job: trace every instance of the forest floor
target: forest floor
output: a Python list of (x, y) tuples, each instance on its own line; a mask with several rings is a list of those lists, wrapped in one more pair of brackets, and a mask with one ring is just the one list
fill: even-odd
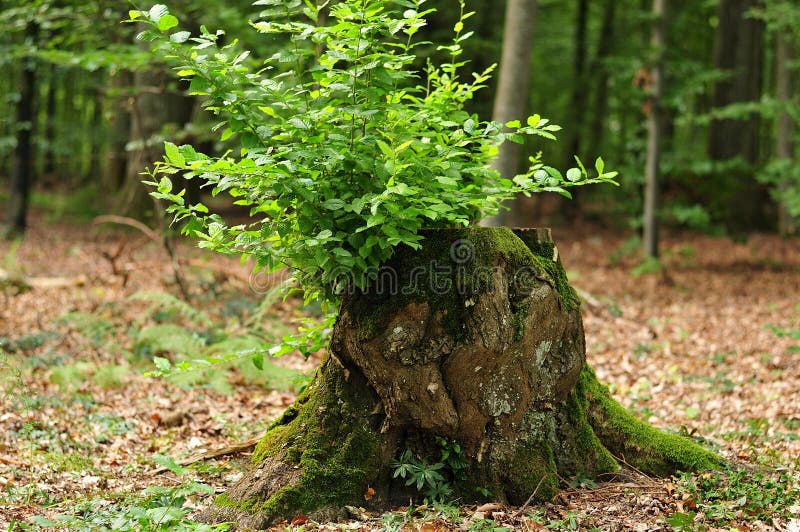
[[(137, 232), (66, 223), (52, 224), (39, 215), (21, 245), (0, 242), (0, 315), (0, 530), (48, 528), (134, 530), (200, 529), (190, 521), (193, 512), (241, 476), (252, 442), (289, 403), (322, 354), (316, 352), (307, 361), (297, 353), (266, 361), (259, 372), (249, 357), (165, 379), (145, 376), (155, 354), (188, 351), (208, 356), (277, 341), (320, 312), (292, 298), (261, 306), (261, 287), (275, 280), (251, 278), (246, 264), (204, 253), (184, 242), (177, 245), (176, 258), (191, 299), (183, 305), (170, 259), (163, 247)], [(555, 232), (560, 254), (574, 285), (583, 293), (588, 360), (619, 401), (653, 425), (697, 438), (736, 462), (752, 466), (745, 470), (657, 479), (633, 473), (601, 485), (584, 478), (567, 479), (562, 493), (550, 503), (519, 509), (499, 505), (410, 507), (375, 516), (353, 508), (352, 521), (338, 524), (305, 523), (302, 516), (280, 528), (312, 530), (782, 530), (800, 530), (800, 241), (754, 234), (745, 242), (687, 234), (666, 236), (660, 266), (638, 261), (626, 237), (591, 226)], [(229, 453), (183, 467), (175, 462), (228, 447)]]

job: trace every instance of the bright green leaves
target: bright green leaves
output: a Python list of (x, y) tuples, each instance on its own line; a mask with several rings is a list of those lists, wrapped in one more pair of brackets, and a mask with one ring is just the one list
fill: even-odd
[[(239, 145), (221, 158), (209, 158), (190, 147), (166, 143), (164, 161), (155, 169), (161, 180), (152, 179), (153, 195), (170, 203), (168, 210), (207, 249), (250, 257), (267, 270), (288, 266), (308, 296), (335, 300), (340, 290), (367, 285), (369, 273), (385, 262), (398, 247), (419, 248), (421, 228), (465, 226), (497, 212), (503, 202), (520, 193), (551, 191), (568, 195), (567, 187), (613, 179), (598, 161), (596, 177), (590, 177), (581, 163), (564, 174), (533, 157), (527, 173), (505, 180), (490, 165), (500, 144), (536, 136), (552, 139), (559, 128), (538, 115), (504, 124), (485, 122), (464, 107), (488, 82), (494, 66), (463, 81), (459, 76), (463, 40), (469, 37), (464, 22), (470, 17), (460, 0), (461, 15), (454, 27), (454, 38), (444, 49), (450, 52), (449, 62), (415, 71), (417, 45), (411, 38), (426, 22), (421, 0), (343, 0), (329, 4), (329, 25), (317, 25), (317, 3), (303, 0), (260, 0), (262, 18), (251, 23), (257, 31), (291, 43), (264, 63), (251, 59), (235, 40), (220, 45), (221, 32), (211, 33), (203, 27), (196, 37), (184, 32), (167, 33), (179, 23), (162, 5), (129, 16), (150, 26), (148, 38), (156, 41), (163, 56), (173, 62), (179, 76), (189, 80), (191, 93), (205, 95), (206, 107), (222, 119), (215, 128), (223, 141)], [(248, 224), (231, 226), (202, 205), (185, 205), (182, 192), (173, 191), (172, 173), (203, 181), (215, 195), (225, 193), (250, 210)]]
[(178, 25), (178, 20), (175, 16), (167, 14), (160, 18), (157, 24), (158, 29), (163, 32), (164, 32)]
[(173, 165), (179, 167), (183, 167), (185, 164), (185, 159), (176, 145), (170, 142), (165, 142), (165, 150), (166, 156), (169, 162)]

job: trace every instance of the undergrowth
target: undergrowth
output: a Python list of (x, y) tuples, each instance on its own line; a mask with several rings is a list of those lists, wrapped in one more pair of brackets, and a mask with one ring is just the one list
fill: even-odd
[(759, 522), (782, 530), (788, 521), (800, 526), (800, 479), (784, 467), (782, 470), (730, 470), (699, 474), (683, 473), (675, 478), (676, 494), (682, 501), (683, 510), (675, 513), (666, 520), (676, 530), (709, 530), (725, 527), (738, 526), (738, 530), (749, 530), (749, 524)]
[(63, 505), (59, 513), (47, 517), (39, 515), (31, 517), (28, 522), (12, 522), (8, 530), (34, 530), (54, 528), (72, 530), (115, 531), (184, 531), (202, 532), (221, 531), (231, 529), (229, 524), (208, 525), (195, 522), (190, 517), (198, 503), (214, 494), (214, 487), (190, 479), (189, 470), (175, 463), (171, 458), (157, 457), (156, 462), (178, 476), (182, 481), (179, 485), (171, 487), (156, 486), (148, 488), (131, 497), (119, 497), (119, 494), (111, 494), (110, 498), (100, 497), (93, 497)]

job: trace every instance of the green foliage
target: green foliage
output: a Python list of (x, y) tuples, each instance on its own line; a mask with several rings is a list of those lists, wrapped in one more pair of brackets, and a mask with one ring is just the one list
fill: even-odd
[(145, 301), (152, 304), (143, 315), (143, 318), (152, 317), (158, 312), (181, 316), (200, 326), (210, 326), (212, 322), (208, 315), (204, 312), (168, 293), (164, 292), (137, 292), (129, 298), (132, 301)]
[[(217, 159), (197, 152), (192, 146), (166, 143), (166, 159), (156, 167), (153, 196), (167, 202), (175, 221), (184, 221), (183, 232), (199, 238), (201, 247), (257, 259), (258, 267), (272, 270), (289, 266), (309, 299), (319, 296), (332, 302), (343, 288), (367, 286), (373, 270), (388, 259), (397, 246), (420, 247), (420, 228), (466, 226), (498, 211), (502, 202), (519, 193), (553, 191), (568, 195), (567, 187), (614, 180), (615, 172), (606, 172), (599, 158), (592, 179), (580, 161), (564, 175), (533, 156), (527, 173), (505, 180), (489, 165), (501, 143), (538, 135), (550, 139), (559, 128), (537, 115), (505, 125), (482, 121), (464, 107), (489, 80), (493, 66), (465, 81), (460, 78), (462, 44), (472, 33), (463, 33), (465, 21), (473, 14), (462, 10), (451, 44), (438, 47), (450, 57), (438, 66), (429, 61), (423, 72), (413, 69), (419, 44), (413, 41), (431, 10), (423, 9), (423, 0), (346, 0), (330, 6), (330, 25), (318, 26), (319, 8), (309, 2), (264, 0), (262, 18), (252, 26), (264, 35), (286, 39), (291, 44), (259, 65), (235, 41), (221, 45), (222, 32), (202, 29), (199, 36), (190, 38), (185, 31), (169, 32), (175, 24), (164, 5), (130, 13), (130, 20), (145, 21), (150, 26), (139, 38), (158, 43), (160, 55), (177, 64), (178, 75), (191, 80), (191, 93), (206, 96), (206, 108), (221, 116), (222, 141), (236, 136), (241, 147)], [(213, 194), (228, 193), (238, 205), (249, 206), (252, 223), (230, 226), (202, 204), (187, 204), (183, 191), (175, 190), (170, 176), (177, 174), (209, 184)]]
[(467, 462), (462, 453), (460, 445), (455, 442), (450, 442), (442, 438), (436, 438), (440, 448), (440, 456), (438, 461), (429, 464), (426, 457), (419, 459), (408, 449), (397, 458), (392, 458), (389, 464), (393, 471), (393, 478), (401, 478), (405, 480), (406, 486), (412, 486), (419, 492), (425, 495), (426, 501), (443, 501), (453, 493), (452, 483), (459, 480), (463, 480), (463, 475), (468, 466)]
[(406, 486), (411, 486), (431, 500), (438, 500), (452, 492), (452, 488), (439, 471), (446, 466), (443, 462), (428, 463), (427, 458), (417, 459), (408, 448), (396, 459), (392, 459), (389, 464), (393, 469), (393, 478), (401, 478), (405, 480)]
[[(697, 512), (701, 512), (705, 515), (706, 523), (711, 526), (723, 526), (735, 523), (759, 520), (769, 522), (773, 519), (789, 519), (797, 517), (797, 507), (800, 502), (800, 487), (795, 476), (788, 472), (755, 471), (742, 469), (737, 471), (729, 470), (705, 473), (700, 475), (684, 473), (675, 478), (676, 493), (687, 500), (693, 501)], [(690, 521), (694, 516), (694, 512), (677, 513), (667, 521), (678, 530), (692, 529)]]
[[(193, 498), (213, 496), (214, 490), (211, 486), (186, 479), (176, 487), (151, 487), (143, 491), (140, 496), (120, 502), (113, 503), (103, 499), (93, 499), (78, 503), (70, 508), (69, 512), (49, 518), (38, 516), (30, 518), (31, 523), (39, 527), (76, 530), (153, 531), (188, 531), (199, 532), (224, 531), (230, 528), (230, 524), (207, 525), (192, 521), (189, 517), (193, 510), (189, 504)], [(189, 471), (167, 457), (156, 457), (155, 461), (180, 477), (187, 477)], [(21, 530), (35, 530), (33, 526), (17, 523)]]
[[(800, 169), (795, 161), (788, 159), (771, 159), (761, 170), (757, 175), (758, 181), (770, 186), (770, 194), (775, 201), (784, 206), (788, 214), (795, 219), (800, 218)], [(796, 122), (800, 123), (800, 116)]]

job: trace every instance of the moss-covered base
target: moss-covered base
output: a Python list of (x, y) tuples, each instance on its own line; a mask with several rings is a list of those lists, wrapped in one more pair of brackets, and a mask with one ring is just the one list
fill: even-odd
[(203, 513), (200, 519), (210, 522), (232, 522), (243, 528), (263, 529), (277, 518), (306, 514), (321, 520), (335, 519), (346, 505), (363, 503), (363, 496), (370, 482), (377, 477), (390, 457), (383, 455), (385, 447), (379, 429), (380, 419), (373, 412), (378, 401), (362, 377), (352, 374), (333, 359), (328, 359), (320, 369), (314, 381), (269, 429), (256, 448), (253, 458), (253, 469), (229, 491), (217, 498), (214, 505)]
[[(397, 276), (390, 290), (374, 290), (346, 297), (331, 340), (330, 353), (310, 386), (268, 431), (255, 450), (252, 469), (204, 514), (206, 522), (231, 521), (241, 528), (264, 528), (276, 520), (305, 515), (323, 521), (344, 515), (346, 505), (379, 509), (395, 506), (425, 496), (396, 477), (391, 461), (409, 451), (415, 465), (449, 463), (436, 470), (461, 502), (488, 499), (520, 505), (535, 492), (537, 501), (550, 499), (558, 490), (560, 479), (580, 474), (590, 478), (605, 478), (627, 464), (653, 475), (721, 467), (722, 459), (687, 439), (661, 432), (636, 419), (616, 402), (585, 362), (585, 346), (579, 305), (547, 231), (471, 228), (426, 233), (423, 250), (398, 255), (388, 266)], [(459, 449), (460, 467), (454, 467), (443, 456), (443, 449)]]
[[(348, 517), (346, 506), (386, 509), (424, 496), (395, 478), (388, 462), (408, 449), (431, 464), (441, 460), (441, 448), (432, 435), (381, 430), (382, 416), (377, 397), (370, 391), (363, 377), (355, 376), (330, 358), (320, 370), (313, 385), (272, 425), (255, 450), (252, 470), (200, 517), (205, 522), (230, 522), (240, 529), (262, 529), (279, 520), (303, 514), (323, 522)], [(683, 437), (659, 431), (632, 416), (614, 400), (586, 365), (571, 396), (545, 413), (531, 413), (525, 418), (524, 431), (516, 440), (498, 438), (488, 443), (479, 456), (465, 456), (468, 466), (457, 479), (449, 477), (454, 496), (463, 502), (491, 500), (521, 505), (535, 492), (537, 501), (549, 500), (558, 492), (559, 480), (579, 474), (601, 480), (618, 471), (622, 461), (648, 474), (659, 475), (720, 468), (725, 464), (719, 456)]]

